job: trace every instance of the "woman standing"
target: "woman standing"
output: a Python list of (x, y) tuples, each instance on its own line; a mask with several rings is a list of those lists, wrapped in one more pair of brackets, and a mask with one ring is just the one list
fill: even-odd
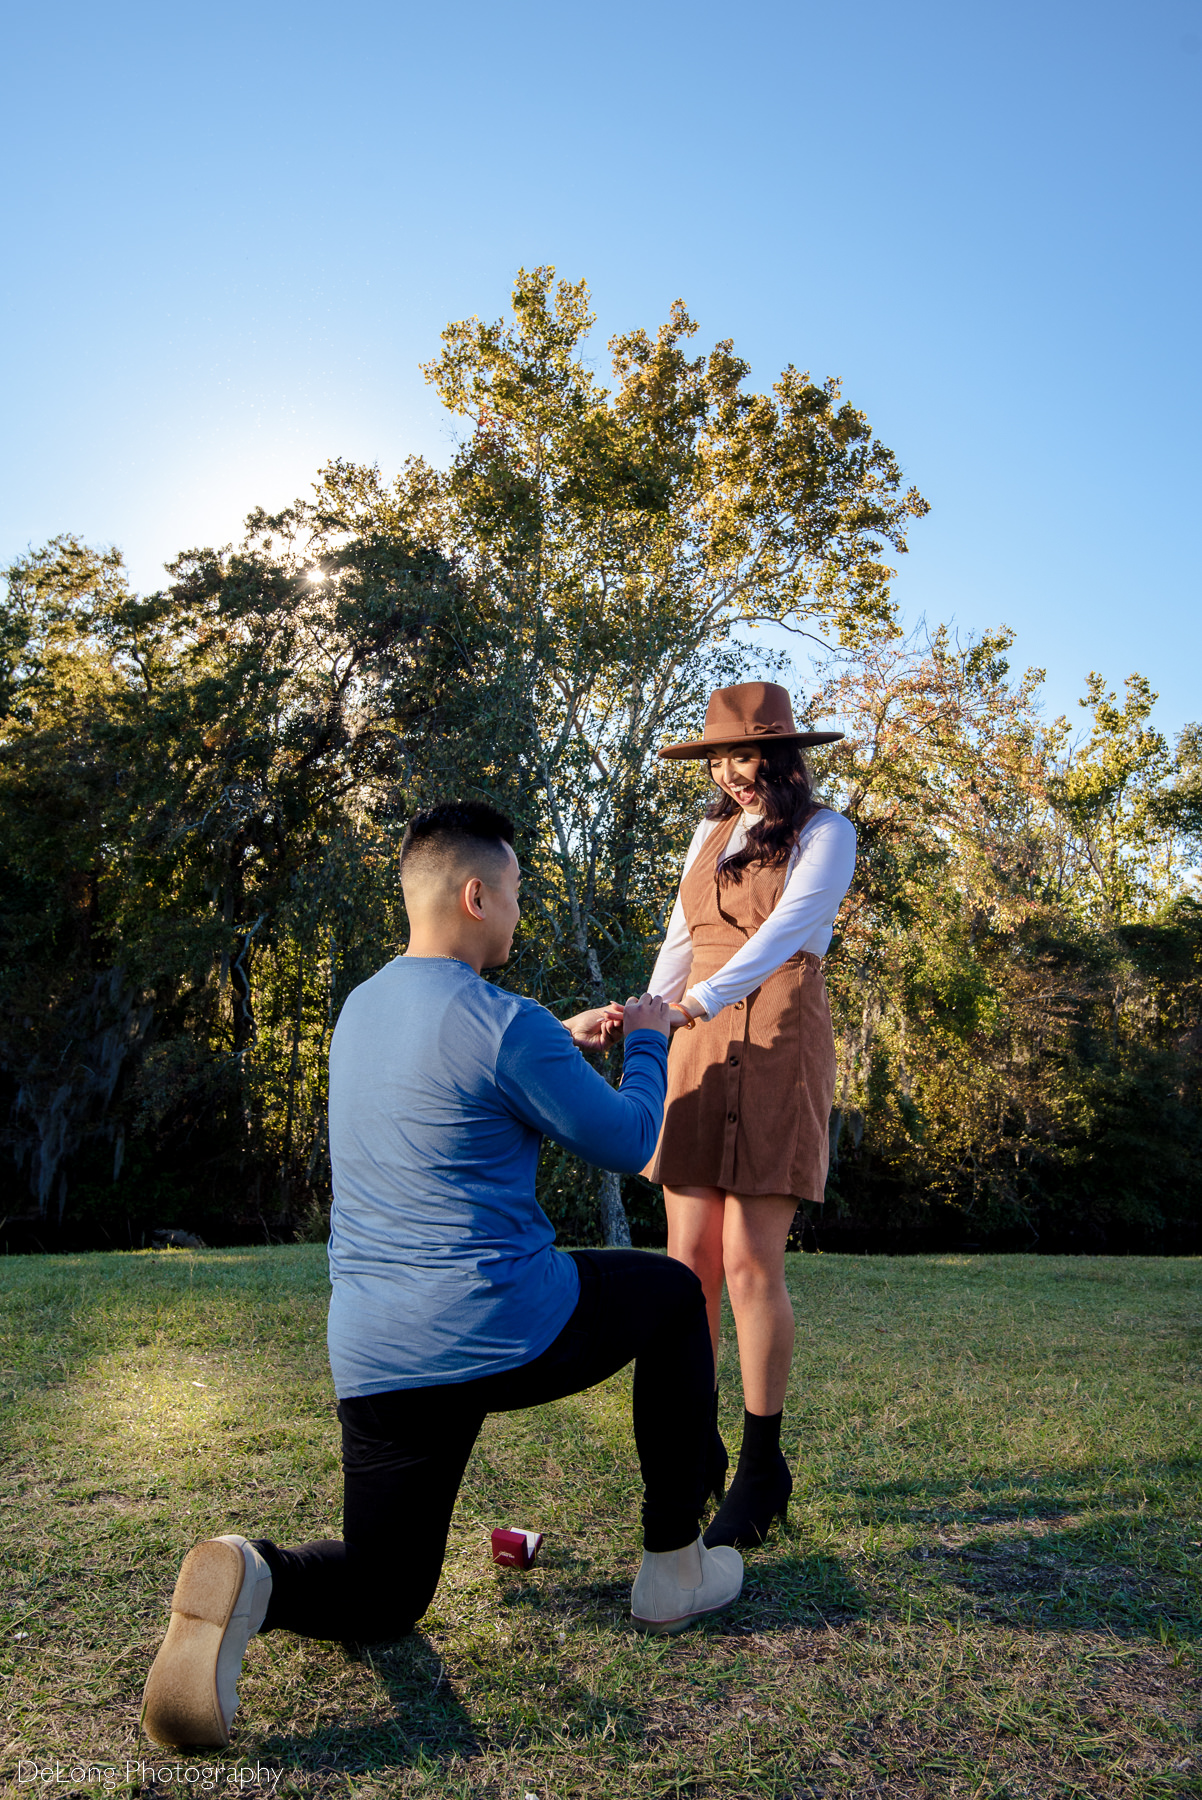
[[(737, 1329), (745, 1411), (742, 1444), (735, 1478), (704, 1538), (707, 1545), (757, 1546), (776, 1515), (784, 1518), (793, 1481), (779, 1445), (782, 1413), (794, 1342), (794, 1319), (784, 1279), (784, 1251), (799, 1200), (823, 1202), (835, 1074), (834, 1042), (821, 962), (855, 865), (855, 832), (848, 819), (814, 802), (802, 747), (836, 741), (841, 732), (798, 732), (785, 688), (756, 681), (714, 691), (701, 739), (661, 749), (664, 759), (705, 759), (717, 792), (692, 840), (666, 938), (651, 978), (650, 991), (675, 1003), (665, 1119), (656, 1153), (645, 1174), (665, 1187), (669, 1255), (689, 1265), (703, 1281), (716, 1357), (723, 1281), (727, 1286)], [(722, 1494), (728, 1460), (718, 1430), (715, 1398), (712, 1474), (715, 1495)]]

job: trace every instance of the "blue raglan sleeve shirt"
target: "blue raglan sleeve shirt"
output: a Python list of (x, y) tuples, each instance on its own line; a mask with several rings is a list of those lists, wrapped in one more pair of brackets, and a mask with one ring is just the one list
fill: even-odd
[(653, 1152), (665, 1101), (667, 1042), (658, 1032), (635, 1032), (626, 1040), (623, 1081), (617, 1091), (587, 1063), (561, 1024), (540, 1005), (481, 980), (467, 965), (449, 959), (399, 957), (352, 992), (342, 1010), (330, 1051), (329, 1118), (333, 1199), (329, 1256), (332, 1287), (328, 1337), (335, 1387), (340, 1399), (469, 1380), (519, 1367), (545, 1350), (569, 1319), (580, 1293), (576, 1263), (554, 1247), (554, 1230), (534, 1195), (538, 1156), (544, 1135), (596, 1165), (624, 1173), (642, 1168)]
[(564, 1028), (543, 1008), (518, 1014), (502, 1036), (496, 1064), (497, 1084), (515, 1114), (532, 1128), (595, 1166), (622, 1173), (637, 1173), (651, 1158), (659, 1132), (666, 1093), (667, 1038), (652, 1030), (634, 1032), (626, 1039), (622, 1085), (617, 1091), (587, 1063)]

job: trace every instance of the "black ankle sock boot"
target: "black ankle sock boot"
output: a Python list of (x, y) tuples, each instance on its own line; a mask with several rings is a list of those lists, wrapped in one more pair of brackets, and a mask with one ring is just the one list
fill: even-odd
[(715, 1501), (720, 1503), (725, 1492), (729, 1458), (719, 1427), (718, 1419), (719, 1399), (719, 1388), (715, 1385), (712, 1410), (707, 1493), (712, 1493)]
[(771, 1415), (757, 1415), (744, 1410), (743, 1435), (740, 1453), (740, 1467), (758, 1468), (771, 1464), (780, 1452), (780, 1435), (784, 1411)]
[(705, 1546), (732, 1545), (738, 1548), (753, 1548), (764, 1542), (773, 1519), (778, 1516), (785, 1521), (793, 1480), (779, 1445), (782, 1414), (756, 1415), (745, 1411), (743, 1439), (736, 1473), (720, 1509), (704, 1535)]

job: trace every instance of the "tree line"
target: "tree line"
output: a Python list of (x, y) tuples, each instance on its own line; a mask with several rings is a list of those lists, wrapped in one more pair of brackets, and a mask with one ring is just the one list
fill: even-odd
[[(183, 552), (159, 593), (132, 594), (119, 555), (64, 535), (11, 565), (0, 610), (0, 1147), (8, 1161), (2, 1235), (11, 1248), (142, 1244), (157, 1227), (184, 1227), (217, 1242), (321, 1236), (329, 1200), (324, 1061), (342, 999), (406, 941), (395, 859), (406, 817), (438, 796), (487, 798), (518, 822), (525, 918), (504, 980), (565, 1011), (644, 985), (706, 786), (700, 767), (657, 762), (660, 743), (697, 732), (711, 686), (778, 670), (740, 626), (781, 625), (826, 645), (804, 713), (848, 733), (815, 761), (821, 794), (856, 822), (861, 861), (827, 964), (841, 1058), (827, 1207), (807, 1222), (823, 1242), (1196, 1243), (1202, 923), (1195, 876), (1202, 835), (1202, 731), (1192, 726), (1171, 746), (1148, 723), (1155, 695), (1140, 675), (1117, 698), (1099, 674), (1087, 680), (1083, 733), (1040, 713), (1038, 671), (1011, 674), (1009, 633), (900, 635), (888, 583), (925, 502), (840, 388), (789, 368), (763, 393), (729, 341), (692, 356), (696, 326), (680, 302), (655, 336), (639, 329), (613, 339), (608, 388), (588, 361), (589, 293), (544, 267), (519, 275), (509, 320), (452, 323), (425, 375), (464, 431), (446, 470), (412, 457), (392, 482), (373, 468), (330, 462), (307, 498), (278, 513), (252, 512), (240, 545)], [(648, 1183), (596, 1175), (548, 1146), (539, 1172), (541, 1199), (567, 1241), (657, 1241), (661, 1209)]]

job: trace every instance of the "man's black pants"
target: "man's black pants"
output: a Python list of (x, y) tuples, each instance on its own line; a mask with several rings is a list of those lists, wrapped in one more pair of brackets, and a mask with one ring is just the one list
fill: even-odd
[(629, 1250), (573, 1251), (582, 1278), (578, 1304), (561, 1333), (541, 1355), (517, 1369), (463, 1383), (394, 1391), (340, 1402), (344, 1476), (344, 1538), (283, 1550), (266, 1540), (255, 1540), (273, 1573), (273, 1592), (262, 1630), (285, 1628), (307, 1637), (369, 1643), (394, 1639), (411, 1630), (433, 1598), (443, 1563), (452, 1509), (470, 1453), (486, 1415), (539, 1405), (585, 1390), (634, 1360), (633, 1423), (644, 1486), (643, 1531), (645, 1549), (662, 1552), (696, 1541), (705, 1494), (714, 1368), (702, 1286), (686, 1265), (652, 1253)]

